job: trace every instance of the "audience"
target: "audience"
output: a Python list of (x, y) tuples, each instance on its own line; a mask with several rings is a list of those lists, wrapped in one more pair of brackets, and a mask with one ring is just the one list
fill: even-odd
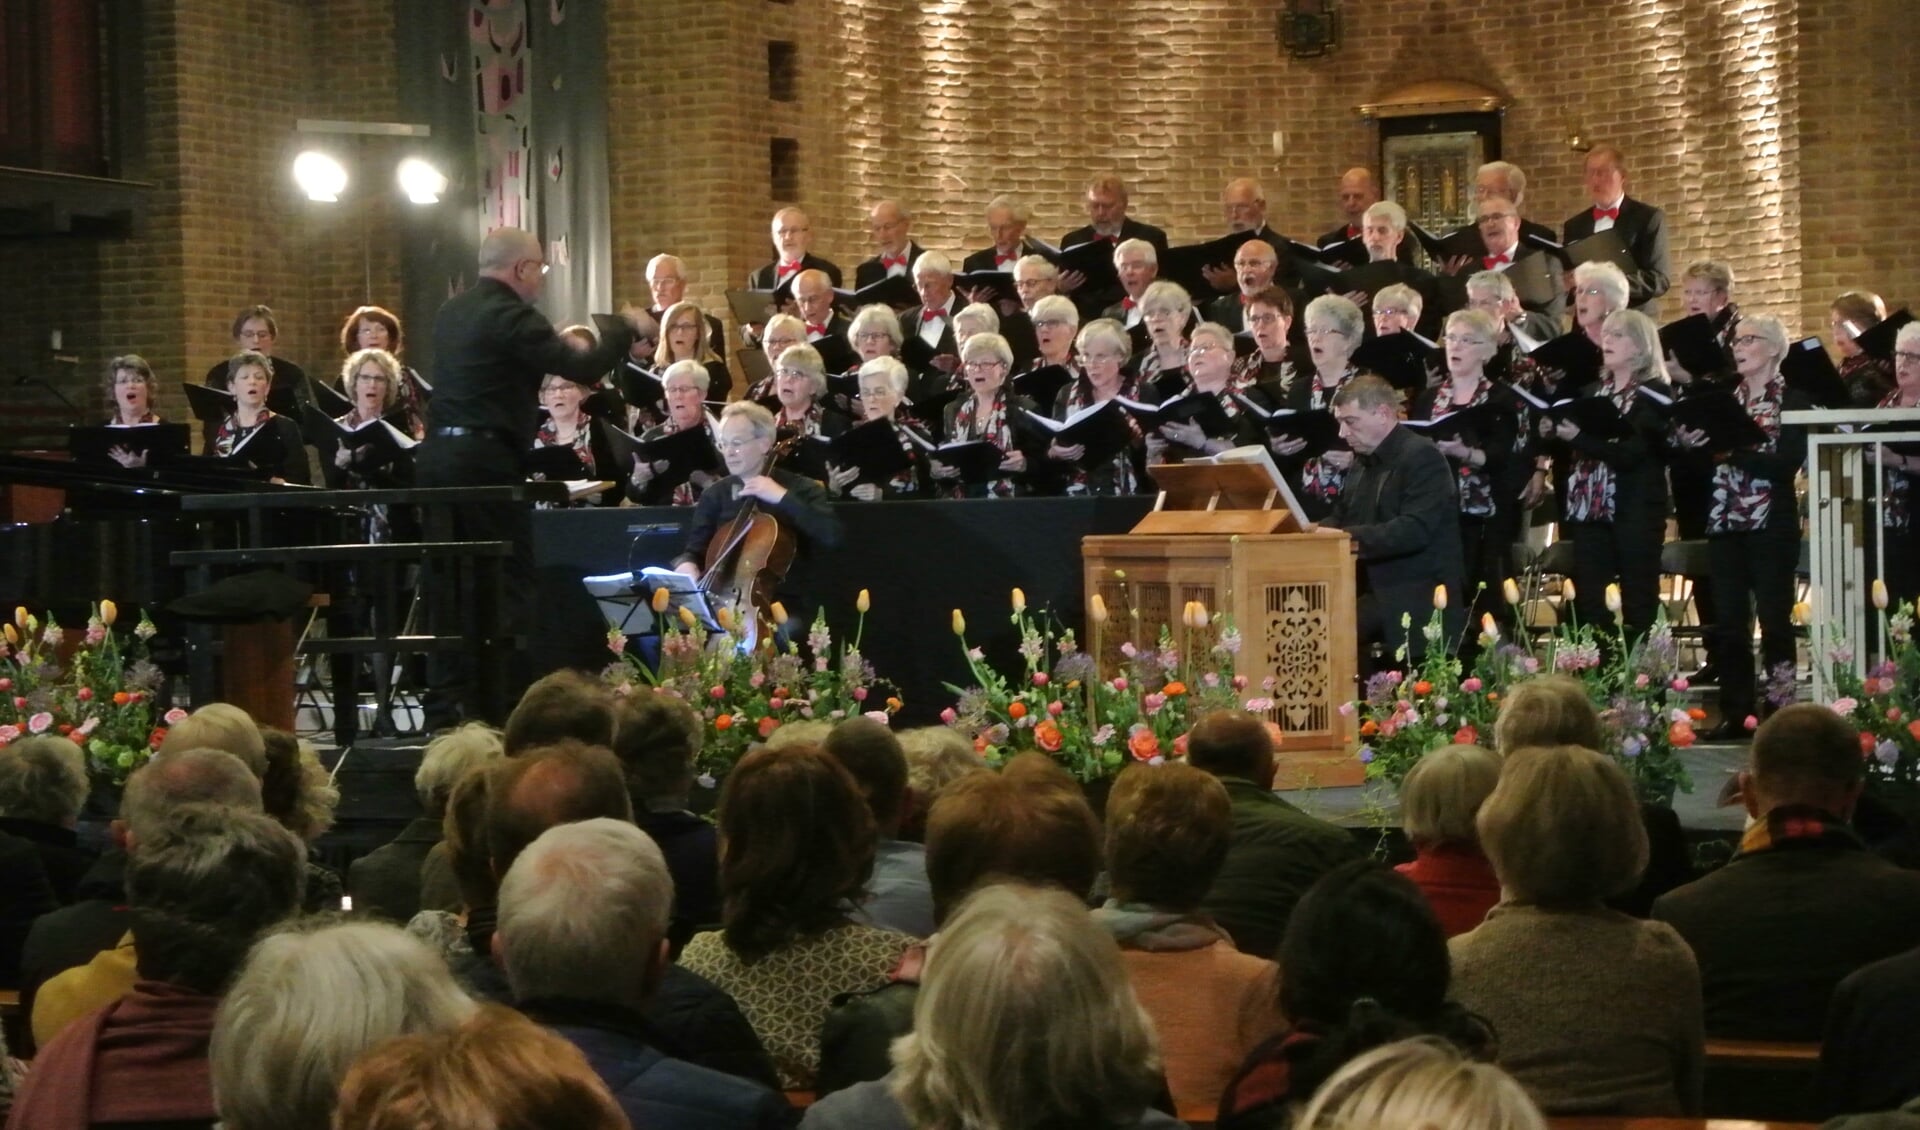
[(1385, 1045), (1357, 1057), (1328, 1080), (1309, 1102), (1294, 1125), (1299, 1130), (1397, 1130), (1417, 1128), (1470, 1127), (1474, 1130), (1546, 1130), (1548, 1123), (1517, 1081), (1495, 1066), (1466, 1059), (1453, 1045), (1433, 1038), (1414, 1038)]
[(468, 1021), (452, 1031), (406, 1035), (377, 1046), (354, 1064), (342, 1085), (332, 1130), (631, 1130), (631, 1123), (576, 1047), (508, 1009), (483, 1005)]
[(940, 725), (901, 730), (898, 736), (908, 768), (908, 786), (916, 801), (901, 830), (901, 838), (924, 844), (928, 814), (947, 786), (967, 775), (986, 772), (988, 767), (966, 737), (951, 727)]
[(63, 906), (75, 901), (82, 880), (98, 856), (80, 845), (76, 828), (91, 788), (86, 757), (80, 747), (66, 737), (44, 735), (21, 738), (0, 750), (0, 833), (32, 843), (58, 902)]
[(636, 824), (658, 845), (673, 878), (674, 900), (668, 935), (675, 957), (697, 930), (719, 924), (718, 841), (715, 826), (687, 809), (694, 780), (694, 762), (702, 742), (704, 722), (683, 699), (642, 689), (619, 703), (614, 751), (625, 772)]
[[(265, 812), (310, 845), (331, 826), (339, 795), (314, 751), (291, 733), (273, 728), (261, 728), (266, 768), (262, 776), (262, 801)], [(345, 886), (339, 874), (308, 855), (305, 910), (310, 913), (340, 909)]]
[(1865, 772), (1857, 729), (1826, 706), (1798, 704), (1780, 709), (1756, 731), (1739, 785), (1751, 822), (1732, 861), (1718, 871), (1662, 897), (1653, 907), (1654, 918), (1671, 925), (1693, 950), (1703, 983), (1707, 1033), (1721, 1038), (1800, 1041), (1819, 1039), (1835, 986), (1856, 969), (1920, 945), (1920, 873), (1903, 870), (1869, 852), (1847, 824), (1864, 787)]
[(210, 1047), (211, 1077), (222, 1130), (328, 1130), (341, 1083), (354, 1060), (380, 1041), (408, 1034), (451, 1030), (471, 1015), (475, 1007), (436, 955), (394, 926), (369, 922), (329, 922), (317, 917), (269, 934), (254, 946), (216, 1013)]
[(866, 799), (876, 830), (875, 861), (867, 900), (860, 906), (855, 918), (864, 923), (924, 938), (932, 934), (935, 927), (923, 845), (900, 839), (901, 828), (919, 801), (908, 785), (907, 763), (899, 742), (886, 725), (864, 717), (839, 722), (825, 738), (823, 748), (848, 771)]
[(801, 1121), (802, 1128), (880, 1130), (937, 1127), (1011, 1127), (1140, 1128), (1182, 1125), (1150, 1107), (1160, 1086), (1159, 1057), (1151, 1022), (1136, 999), (1118, 948), (1073, 896), (1057, 890), (996, 884), (968, 898), (931, 944), (924, 984), (914, 1004), (913, 1031), (895, 1046), (895, 1069), (886, 1079), (863, 1082), (817, 1101)]
[(81, 886), (88, 898), (38, 920), (29, 938), (23, 966), (32, 971), (22, 994), (22, 1010), (30, 1019), (33, 1044), (44, 1047), (66, 1025), (126, 995), (137, 981), (134, 943), (126, 887), (129, 862), (141, 843), (158, 836), (172, 813), (185, 806), (206, 805), (258, 813), (262, 808), (259, 780), (238, 757), (215, 748), (163, 751), (130, 776), (122, 795), (120, 819), (113, 826), (118, 848), (106, 854)]
[(783, 1126), (788, 1122), (787, 1103), (771, 1089), (670, 1057), (643, 1014), (668, 968), (667, 928), (674, 889), (664, 856), (646, 834), (626, 821), (598, 818), (548, 829), (516, 858), (501, 884), (495, 945), (519, 1010), (562, 1035), (581, 1050), (635, 1125), (649, 1128)]
[(714, 982), (736, 1001), (774, 1061), (782, 1089), (811, 1088), (820, 1062), (821, 1023), (834, 996), (880, 985), (915, 938), (853, 921), (874, 865), (875, 824), (852, 778), (835, 759), (814, 745), (797, 745), (748, 753), (728, 776), (718, 804), (723, 929), (695, 935), (681, 955), (680, 965)]
[(0, 988), (23, 986), (27, 977), (25, 958), (33, 930), (60, 906), (38, 853), (32, 843), (10, 835), (0, 834)]
[[(1010, 759), (1000, 772), (973, 774), (949, 785), (928, 817), (926, 859), (936, 925), (971, 892), (990, 881), (1005, 880), (1058, 889), (1084, 903), (1101, 870), (1101, 828), (1077, 781), (1046, 755), (1030, 751)], [(867, 991), (842, 994), (821, 1027), (821, 1056), (815, 1091), (824, 1095), (857, 1082), (881, 1079), (891, 1069), (890, 1050), (893, 1040), (911, 1031), (926, 946), (917, 945), (908, 950), (884, 984)]]
[(1362, 854), (1354, 838), (1342, 829), (1304, 813), (1272, 792), (1275, 769), (1272, 736), (1262, 720), (1242, 712), (1219, 712), (1200, 719), (1188, 736), (1188, 763), (1221, 779), (1231, 800), (1233, 825), (1226, 859), (1200, 908), (1220, 925), (1241, 952), (1267, 957), (1276, 951), (1295, 903), (1317, 879), (1342, 863)]
[(614, 701), (612, 691), (605, 682), (578, 671), (563, 669), (542, 677), (529, 686), (506, 720), (502, 737), (505, 753), (512, 758), (530, 748), (571, 740), (594, 746), (611, 747), (614, 731)]
[(424, 907), (451, 911), (459, 906), (458, 890), (444, 861), (444, 850), (432, 884), (423, 873), (428, 858), (443, 839), (442, 825), (453, 784), (469, 769), (503, 756), (499, 733), (482, 723), (471, 722), (437, 736), (427, 744), (414, 777), (415, 792), (424, 814), (413, 819), (394, 840), (351, 863), (347, 885), (357, 911), (405, 923)]
[(264, 737), (252, 718), (239, 707), (217, 702), (202, 707), (168, 728), (156, 752), (161, 754), (194, 749), (218, 749), (238, 757), (257, 780), (265, 778), (267, 766)]
[(1501, 770), (1499, 757), (1476, 745), (1449, 745), (1425, 754), (1406, 776), (1399, 790), (1401, 821), (1417, 858), (1396, 868), (1418, 886), (1434, 910), (1448, 938), (1477, 927), (1501, 897), (1500, 884), (1479, 843), (1475, 822), (1477, 812), (1494, 788)]
[(1508, 753), (1497, 785), (1476, 818), (1480, 838), (1505, 895), (1480, 926), (1451, 940), (1456, 999), (1488, 1020), (1499, 1035), (1499, 1063), (1521, 1081), (1549, 1114), (1698, 1115), (1704, 1054), (1699, 971), (1684, 939), (1664, 923), (1640, 921), (1606, 907), (1605, 900), (1631, 889), (1646, 865), (1647, 842), (1628, 780), (1616, 763), (1586, 748), (1560, 746), (1523, 749)]
[(41, 1049), (7, 1120), (9, 1130), (58, 1130), (115, 1124), (211, 1126), (216, 1116), (207, 1054), (220, 997), (257, 935), (299, 910), (303, 893), (305, 849), (295, 836), (264, 814), (208, 805), (186, 805), (172, 811), (139, 842), (126, 867), (139, 979), (123, 997), (69, 1025)]
[(1482, 1023), (1448, 999), (1450, 972), (1447, 940), (1426, 900), (1410, 881), (1371, 860), (1351, 860), (1322, 877), (1298, 903), (1278, 952), (1281, 976), (1278, 1004), (1290, 1027), (1252, 1051), (1232, 1078), (1219, 1103), (1218, 1126), (1223, 1130), (1266, 1130), (1283, 1127), (1319, 1086), (1355, 1055), (1384, 1043), (1422, 1034), (1440, 1036), (1479, 1058), (1490, 1058), (1493, 1038)]
[[(1857, 970), (1842, 980), (1832, 994), (1821, 1042), (1816, 1104), (1827, 1114), (1893, 1110), (1909, 1100), (1920, 1101), (1920, 1057), (1913, 1053), (1920, 1044), (1920, 947)], [(1911, 1125), (1920, 1126), (1920, 1116)]]
[(1188, 765), (1174, 763), (1126, 770), (1115, 781), (1106, 806), (1106, 857), (1110, 896), (1093, 917), (1118, 940), (1131, 982), (1153, 1024), (1165, 1058), (1166, 1079), (1177, 1110), (1215, 1109), (1228, 1082), (1251, 1050), (1283, 1028), (1278, 1008), (1278, 968), (1266, 957), (1240, 953), (1214, 922), (1197, 910), (1227, 854), (1232, 805), (1220, 780)]

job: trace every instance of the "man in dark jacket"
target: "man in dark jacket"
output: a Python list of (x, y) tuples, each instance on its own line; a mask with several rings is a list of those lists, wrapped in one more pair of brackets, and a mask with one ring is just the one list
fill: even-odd
[(1671, 269), (1663, 210), (1626, 195), (1626, 173), (1623, 154), (1613, 146), (1601, 145), (1586, 154), (1583, 170), (1585, 184), (1593, 205), (1565, 220), (1562, 230), (1563, 242), (1569, 244), (1611, 229), (1622, 239), (1633, 259), (1632, 269), (1627, 271), (1630, 308), (1658, 319), (1660, 297), (1670, 289)]
[(1408, 663), (1420, 659), (1428, 643), (1422, 630), (1436, 604), (1436, 590), (1443, 586), (1448, 596), (1443, 639), (1457, 639), (1464, 612), (1461, 590), (1464, 574), (1457, 495), (1451, 466), (1434, 445), (1398, 422), (1399, 394), (1382, 378), (1363, 375), (1343, 385), (1331, 403), (1342, 434), (1357, 458), (1325, 525), (1348, 533), (1361, 567), (1357, 624), (1363, 671), (1397, 665), (1397, 651), (1405, 645)]
[(1662, 896), (1653, 904), (1653, 917), (1674, 927), (1691, 947), (1700, 968), (1707, 1034), (1722, 1038), (1783, 1041), (1818, 1041), (1836, 985), (1856, 969), (1920, 945), (1920, 874), (1903, 870), (1871, 854), (1847, 824), (1865, 785), (1857, 730), (1824, 705), (1796, 704), (1776, 712), (1754, 735), (1748, 769), (1741, 774), (1741, 793), (1754, 823), (1743, 836), (1739, 851), (1725, 868)]
[(785, 1098), (771, 1089), (670, 1057), (642, 1012), (668, 966), (667, 926), (674, 889), (665, 859), (650, 838), (626, 821), (601, 818), (551, 828), (520, 854), (502, 881), (495, 943), (519, 1008), (580, 1048), (635, 1125), (670, 1130), (721, 1130), (736, 1127), (778, 1128), (788, 1124)]
[(1188, 736), (1188, 763), (1222, 780), (1232, 805), (1232, 830), (1225, 862), (1200, 907), (1227, 932), (1241, 952), (1271, 959), (1277, 952), (1294, 905), (1310, 886), (1331, 869), (1362, 854), (1356, 840), (1344, 830), (1301, 811), (1271, 791), (1276, 768), (1271, 737), (1263, 723), (1251, 714), (1221, 712), (1200, 719)]

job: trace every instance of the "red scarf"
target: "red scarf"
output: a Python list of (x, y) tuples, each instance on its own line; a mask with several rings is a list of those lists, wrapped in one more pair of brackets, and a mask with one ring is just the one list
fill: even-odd
[(14, 1104), (9, 1124), (39, 1130), (85, 1130), (93, 1124), (210, 1121), (216, 1116), (207, 1057), (219, 998), (162, 982), (140, 981), (126, 997), (68, 1026), (41, 1051)]

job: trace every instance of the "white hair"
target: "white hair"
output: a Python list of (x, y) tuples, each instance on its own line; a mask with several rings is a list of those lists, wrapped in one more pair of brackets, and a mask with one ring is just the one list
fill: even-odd
[(1491, 173), (1502, 177), (1516, 206), (1524, 196), (1527, 178), (1523, 171), (1516, 165), (1502, 160), (1485, 163), (1476, 171), (1476, 180), (1480, 174)]
[(498, 930), (502, 940), (505, 971), (516, 998), (602, 999), (637, 1008), (644, 998), (654, 952), (665, 935), (674, 898), (673, 879), (657, 843), (630, 822), (604, 817), (549, 828), (521, 853), (503, 878), (498, 897)]
[(1363, 215), (1363, 221), (1369, 221), (1377, 218), (1383, 219), (1398, 233), (1404, 233), (1407, 225), (1407, 216), (1405, 210), (1396, 202), (1383, 200), (1371, 205)]
[(1160, 1059), (1152, 1023), (1134, 994), (1117, 942), (1094, 922), (1081, 901), (1059, 890), (1003, 884), (987, 886), (965, 900), (932, 943), (914, 1012), (912, 1033), (894, 1042), (891, 1090), (914, 1126), (1128, 1125), (1143, 1112), (1160, 1084)]
[(997, 332), (988, 331), (970, 335), (959, 351), (963, 362), (980, 359), (982, 355), (988, 355), (1011, 368), (1013, 357), (1011, 347), (1004, 337)]
[(914, 275), (920, 274), (923, 268), (927, 271), (937, 274), (951, 276), (954, 272), (951, 261), (944, 253), (937, 251), (925, 251), (913, 262), (911, 270)]
[(684, 275), (685, 265), (683, 260), (676, 255), (669, 253), (660, 253), (651, 258), (646, 265), (644, 272), (645, 277), (652, 278), (658, 269), (669, 265), (677, 269)]
[(887, 334), (897, 349), (903, 341), (904, 335), (898, 315), (889, 307), (883, 304), (872, 304), (863, 307), (854, 314), (846, 332), (849, 343), (856, 343), (859, 336), (864, 333), (877, 330)]
[(1299, 1130), (1348, 1130), (1355, 1127), (1425, 1127), (1470, 1126), (1480, 1130), (1546, 1130), (1548, 1123), (1519, 1082), (1496, 1065), (1469, 1061), (1458, 1049), (1438, 1038), (1424, 1037), (1382, 1045), (1356, 1057), (1329, 1078), (1312, 1097), (1293, 1124)]
[(883, 356), (863, 363), (858, 370), (858, 377), (862, 379), (875, 375), (882, 376), (896, 395), (904, 395), (908, 387), (910, 375), (905, 365), (895, 357)]
[(1395, 283), (1381, 289), (1374, 297), (1373, 304), (1376, 311), (1383, 305), (1389, 305), (1397, 302), (1408, 310), (1412, 317), (1418, 318), (1424, 306), (1424, 299), (1418, 290), (1404, 283)]
[(969, 334), (983, 332), (999, 332), (1000, 322), (998, 315), (991, 306), (981, 303), (971, 303), (954, 314), (953, 324), (956, 335), (964, 328)]
[(457, 1028), (477, 1007), (455, 981), (441, 957), (393, 924), (347, 921), (324, 926), (312, 921), (263, 937), (252, 950), (220, 1006), (211, 1039), (210, 1066), (218, 1113), (224, 1130), (328, 1130), (340, 1084), (352, 1063), (371, 1047), (391, 1037)]
[(1031, 318), (1036, 322), (1049, 319), (1063, 321), (1077, 328), (1080, 323), (1079, 311), (1071, 299), (1060, 295), (1049, 295), (1035, 302), (1031, 311)]
[(684, 359), (669, 365), (660, 375), (663, 386), (668, 380), (681, 376), (689, 377), (695, 381), (703, 396), (709, 391), (711, 384), (711, 374), (703, 362), (691, 359)]
[(1517, 293), (1505, 272), (1494, 270), (1484, 270), (1473, 273), (1467, 280), (1466, 287), (1468, 293), (1491, 294), (1503, 302), (1517, 300)]
[(762, 332), (762, 340), (777, 333), (802, 341), (806, 340), (808, 332), (804, 320), (792, 314), (781, 313), (769, 318)]
[(1180, 318), (1190, 313), (1193, 307), (1191, 298), (1186, 290), (1177, 283), (1165, 279), (1150, 283), (1141, 296), (1140, 305), (1143, 313), (1164, 309), (1170, 311)]
[(1578, 265), (1574, 270), (1575, 290), (1591, 288), (1599, 290), (1612, 310), (1623, 310), (1628, 306), (1629, 284), (1621, 268), (1611, 262), (1593, 261)]
[(989, 202), (986, 210), (989, 214), (996, 210), (1005, 210), (1014, 222), (1025, 224), (1030, 221), (1030, 213), (1028, 207), (1021, 201), (1016, 198), (1005, 195), (999, 195)]
[(1225, 326), (1215, 322), (1202, 322), (1194, 327), (1189, 336), (1190, 343), (1194, 343), (1203, 338), (1209, 339), (1216, 345), (1231, 353), (1235, 350), (1234, 332)]
[(1058, 278), (1058, 269), (1051, 261), (1039, 254), (1027, 254), (1015, 262), (1012, 273), (1017, 280), (1023, 273), (1032, 278)]
[(21, 739), (0, 750), (0, 816), (66, 827), (76, 822), (91, 789), (85, 754), (70, 738), (53, 735), (40, 735)]
[[(442, 732), (428, 743), (414, 777), (415, 790), (424, 809), (436, 816), (443, 813), (454, 784), (470, 770), (504, 756), (500, 732), (485, 723), (470, 722), (448, 731)], [(705, 369), (696, 362), (681, 362), (698, 366), (704, 378)]]
[(1103, 343), (1118, 351), (1124, 361), (1131, 356), (1133, 343), (1128, 331), (1115, 319), (1101, 318), (1090, 322), (1080, 329), (1075, 344), (1077, 350), (1083, 354), (1094, 344)]
[(1896, 350), (1902, 352), (1909, 352), (1920, 351), (1920, 320), (1903, 325), (1896, 335)]
[(1144, 258), (1146, 262), (1157, 264), (1157, 248), (1150, 242), (1137, 238), (1130, 238), (1120, 242), (1115, 248), (1113, 258), (1116, 264), (1129, 255), (1137, 255)]
[(1344, 296), (1328, 294), (1317, 297), (1308, 304), (1304, 313), (1304, 320), (1307, 328), (1325, 327), (1340, 330), (1345, 336), (1350, 347), (1357, 346), (1365, 330), (1365, 319), (1359, 307)]

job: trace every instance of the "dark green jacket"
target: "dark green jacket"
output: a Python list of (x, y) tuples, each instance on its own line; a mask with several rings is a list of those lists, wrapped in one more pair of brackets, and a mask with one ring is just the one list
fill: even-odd
[(1254, 782), (1242, 778), (1222, 777), (1232, 803), (1232, 836), (1226, 860), (1201, 908), (1226, 930), (1242, 952), (1273, 959), (1296, 901), (1317, 879), (1338, 865), (1363, 854), (1359, 845), (1347, 831), (1307, 814)]

